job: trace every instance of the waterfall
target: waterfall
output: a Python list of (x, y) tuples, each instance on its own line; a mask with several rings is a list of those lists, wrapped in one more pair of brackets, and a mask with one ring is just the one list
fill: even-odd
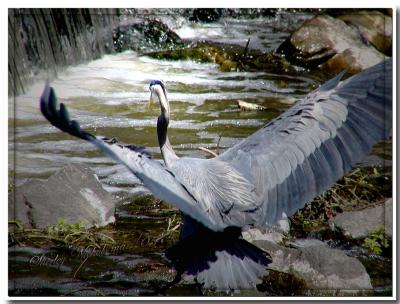
[(8, 77), (9, 97), (25, 92), (34, 80), (50, 80), (56, 77), (59, 70), (66, 66), (98, 58), (104, 54), (114, 52), (113, 39), (113, 30), (118, 23), (120, 13), (119, 9), (9, 9), (8, 16)]

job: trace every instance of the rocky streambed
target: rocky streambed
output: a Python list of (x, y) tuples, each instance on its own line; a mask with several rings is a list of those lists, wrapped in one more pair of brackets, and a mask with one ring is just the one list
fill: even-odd
[[(38, 100), (43, 84), (38, 82), (26, 93), (9, 99), (13, 111), (9, 119), (10, 133), (9, 150), (10, 158), (9, 175), (13, 178), (9, 188), (9, 294), (13, 296), (194, 296), (202, 295), (275, 296), (315, 295), (320, 296), (356, 295), (369, 296), (389, 296), (392, 292), (391, 204), (389, 199), (392, 192), (391, 141), (378, 144), (370, 155), (331, 189), (300, 210), (278, 228), (266, 231), (247, 231), (243, 237), (270, 253), (273, 259), (269, 274), (257, 289), (226, 293), (202, 289), (193, 280), (184, 280), (168, 289), (162, 289), (175, 275), (163, 251), (179, 239), (180, 215), (177, 209), (151, 196), (127, 170), (102, 155), (92, 147), (57, 131), (46, 123), (38, 111)], [(221, 153), (290, 107), (295, 101), (343, 68), (355, 73), (390, 55), (391, 17), (384, 11), (260, 11), (164, 11), (147, 11), (140, 14), (128, 10), (119, 19), (113, 33), (116, 54), (64, 69), (52, 83), (61, 101), (66, 102), (73, 116), (90, 132), (149, 147), (155, 158), (160, 158), (155, 129), (158, 109), (146, 109), (149, 79), (162, 78), (167, 84), (172, 111), (171, 141), (180, 156), (211, 157), (202, 147)], [(377, 41), (377, 36), (383, 36), (385, 40)], [(244, 104), (249, 110), (237, 108)]]

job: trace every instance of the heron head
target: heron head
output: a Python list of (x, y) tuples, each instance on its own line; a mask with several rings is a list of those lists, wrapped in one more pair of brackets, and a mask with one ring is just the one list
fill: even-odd
[(151, 107), (150, 106), (153, 101), (156, 102), (158, 101), (160, 105), (161, 109), (161, 113), (168, 117), (169, 117), (169, 111), (170, 111), (169, 107), (169, 103), (167, 99), (166, 89), (165, 86), (164, 82), (163, 82), (159, 80), (152, 80), (150, 83), (149, 87), (151, 94), (150, 93), (150, 98), (148, 103), (148, 107)]

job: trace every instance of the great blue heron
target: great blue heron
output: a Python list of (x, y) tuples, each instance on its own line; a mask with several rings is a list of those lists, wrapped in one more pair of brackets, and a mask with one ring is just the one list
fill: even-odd
[[(180, 273), (196, 275), (205, 286), (226, 289), (248, 288), (254, 286), (265, 272), (263, 266), (270, 262), (269, 256), (261, 250), (240, 238), (241, 228), (251, 226), (264, 226), (273, 224), (284, 215), (290, 216), (313, 198), (327, 189), (347, 172), (369, 152), (374, 144), (391, 136), (392, 120), (392, 60), (389, 59), (342, 82), (343, 72), (310, 93), (288, 110), (253, 134), (216, 157), (209, 159), (178, 157), (171, 146), (167, 133), (170, 117), (170, 108), (164, 83), (160, 81), (150, 82), (151, 99), (157, 99), (162, 110), (157, 122), (157, 132), (164, 164), (154, 160), (146, 151), (133, 145), (125, 146), (101, 137), (94, 136), (82, 130), (76, 121), (70, 120), (65, 105), (61, 103), (58, 110), (54, 89), (46, 85), (41, 98), (41, 112), (55, 126), (65, 132), (91, 142), (112, 158), (128, 167), (154, 195), (165, 201), (173, 204), (181, 210), (184, 220), (182, 242), (166, 253), (168, 257), (173, 260)], [(190, 258), (180, 255), (179, 251), (185, 242), (192, 250)], [(201, 235), (200, 241), (194, 239), (196, 235)], [(205, 249), (212, 242), (212, 249)]]

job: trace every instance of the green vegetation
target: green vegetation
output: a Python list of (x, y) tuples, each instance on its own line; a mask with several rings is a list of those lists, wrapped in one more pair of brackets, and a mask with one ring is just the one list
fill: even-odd
[(9, 221), (9, 226), (10, 226), (8, 235), (9, 245), (17, 244), (20, 246), (32, 246), (36, 247), (49, 246), (47, 245), (54, 246), (72, 245), (79, 246), (93, 246), (97, 248), (100, 248), (106, 244), (112, 244), (116, 242), (109, 236), (104, 233), (96, 231), (96, 228), (85, 228), (85, 224), (83, 222), (70, 224), (64, 218), (59, 218), (57, 224), (43, 229), (29, 228), (25, 228), (20, 222), (14, 221)]
[(369, 237), (365, 238), (362, 246), (368, 250), (372, 252), (377, 255), (382, 255), (382, 254), (384, 250), (390, 247), (390, 242), (386, 236), (385, 235), (385, 229), (383, 226), (379, 226), (374, 232), (373, 231)]

